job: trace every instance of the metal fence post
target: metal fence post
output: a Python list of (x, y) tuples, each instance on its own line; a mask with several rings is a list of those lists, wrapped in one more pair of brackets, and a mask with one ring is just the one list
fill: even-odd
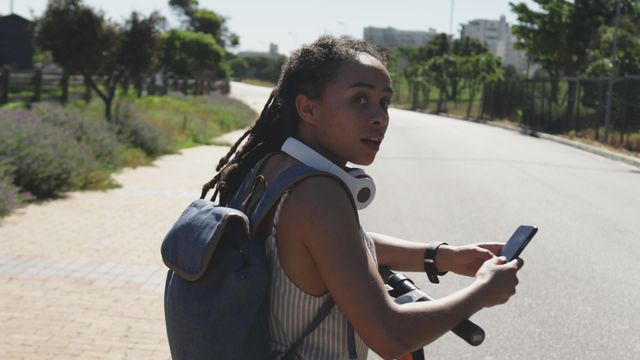
[(10, 72), (8, 66), (4, 66), (2, 70), (2, 73), (0, 85), (0, 104), (4, 104), (8, 103), (9, 96), (9, 86)]

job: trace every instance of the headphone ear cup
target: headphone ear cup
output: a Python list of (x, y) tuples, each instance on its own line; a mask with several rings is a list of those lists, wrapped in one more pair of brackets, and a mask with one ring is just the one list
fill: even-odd
[(361, 169), (357, 168), (348, 168), (347, 171), (354, 179), (353, 185), (357, 188), (352, 191), (355, 198), (358, 209), (363, 209), (367, 207), (373, 200), (375, 196), (376, 190), (375, 184), (372, 178)]
[(361, 169), (355, 168), (343, 168), (333, 163), (317, 152), (303, 143), (293, 137), (289, 137), (282, 145), (281, 150), (301, 162), (309, 166), (318, 170), (330, 173), (338, 177), (348, 188), (351, 193), (358, 210), (364, 209), (372, 202), (375, 195), (375, 185), (372, 178)]

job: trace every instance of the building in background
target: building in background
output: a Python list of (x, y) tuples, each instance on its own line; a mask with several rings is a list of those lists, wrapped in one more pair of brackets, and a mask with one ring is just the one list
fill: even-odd
[(468, 37), (477, 39), (485, 43), (491, 52), (502, 59), (505, 65), (512, 65), (519, 72), (525, 72), (532, 73), (537, 66), (532, 65), (527, 57), (526, 52), (519, 50), (513, 48), (517, 40), (513, 33), (503, 14), (499, 20), (476, 19), (462, 25), (461, 32), (461, 37)]
[(7, 16), (0, 16), (0, 67), (6, 65), (16, 70), (27, 70), (33, 68), (33, 60), (34, 50), (32, 44), (32, 37), (29, 29), (31, 22), (16, 14), (12, 14)]
[(431, 41), (438, 33), (433, 29), (429, 29), (429, 31), (414, 31), (400, 30), (389, 27), (385, 28), (369, 27), (364, 27), (364, 40), (385, 48), (392, 53), (401, 47), (409, 47), (413, 48), (418, 47)]
[(273, 58), (280, 56), (278, 52), (278, 45), (273, 43), (270, 43), (269, 48), (269, 52), (249, 51), (244, 51), (238, 52), (237, 56), (240, 57), (249, 57), (262, 56), (275, 57)]

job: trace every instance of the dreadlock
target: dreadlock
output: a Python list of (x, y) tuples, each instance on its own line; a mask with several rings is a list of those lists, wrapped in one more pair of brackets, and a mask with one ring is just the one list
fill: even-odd
[[(248, 129), (219, 162), (216, 168), (217, 174), (203, 186), (201, 198), (205, 197), (209, 190), (215, 189), (212, 201), (220, 193), (220, 204), (227, 205), (237, 190), (241, 182), (253, 165), (266, 155), (279, 149), (287, 138), (295, 135), (300, 118), (297, 112), (295, 102), (297, 96), (301, 94), (313, 99), (320, 99), (327, 83), (335, 79), (340, 66), (351, 61), (355, 61), (359, 53), (367, 53), (382, 62), (386, 63), (386, 56), (380, 49), (367, 42), (346, 37), (337, 38), (330, 36), (322, 36), (313, 43), (295, 51), (283, 67), (278, 83), (253, 126)], [(238, 149), (246, 138), (246, 143)]]

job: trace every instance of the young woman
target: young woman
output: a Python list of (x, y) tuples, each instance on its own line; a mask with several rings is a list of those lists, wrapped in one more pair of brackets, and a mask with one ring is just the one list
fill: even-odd
[[(433, 341), (481, 309), (505, 302), (516, 292), (518, 261), (507, 263), (499, 256), (502, 244), (479, 244), (459, 247), (444, 245), (438, 247), (434, 257), (436, 270), (476, 277), (471, 285), (437, 301), (397, 305), (387, 294), (377, 269), (379, 264), (401, 271), (423, 271), (427, 244), (406, 241), (383, 235), (363, 232), (349, 195), (337, 181), (326, 177), (313, 177), (304, 180), (284, 195), (260, 230), (267, 240), (266, 247), (271, 260), (272, 280), (270, 287), (270, 326), (274, 354), (281, 353), (299, 338), (327, 297), (331, 296), (337, 305), (315, 331), (305, 339), (298, 352), (303, 359), (348, 359), (348, 323), (353, 326), (358, 359), (366, 359), (369, 348), (386, 359), (409, 353)], [(204, 186), (205, 191), (215, 187), (223, 204), (228, 202), (251, 167), (268, 153), (277, 152), (288, 137), (294, 137), (342, 168), (347, 162), (369, 166), (374, 160), (389, 124), (388, 108), (393, 91), (383, 54), (366, 42), (345, 38), (323, 37), (295, 52), (284, 67), (279, 81), (256, 123), (231, 149), (218, 165), (218, 174)], [(268, 159), (261, 172), (268, 184), (283, 170), (299, 162), (282, 152)], [(246, 145), (238, 149), (246, 137)]]

